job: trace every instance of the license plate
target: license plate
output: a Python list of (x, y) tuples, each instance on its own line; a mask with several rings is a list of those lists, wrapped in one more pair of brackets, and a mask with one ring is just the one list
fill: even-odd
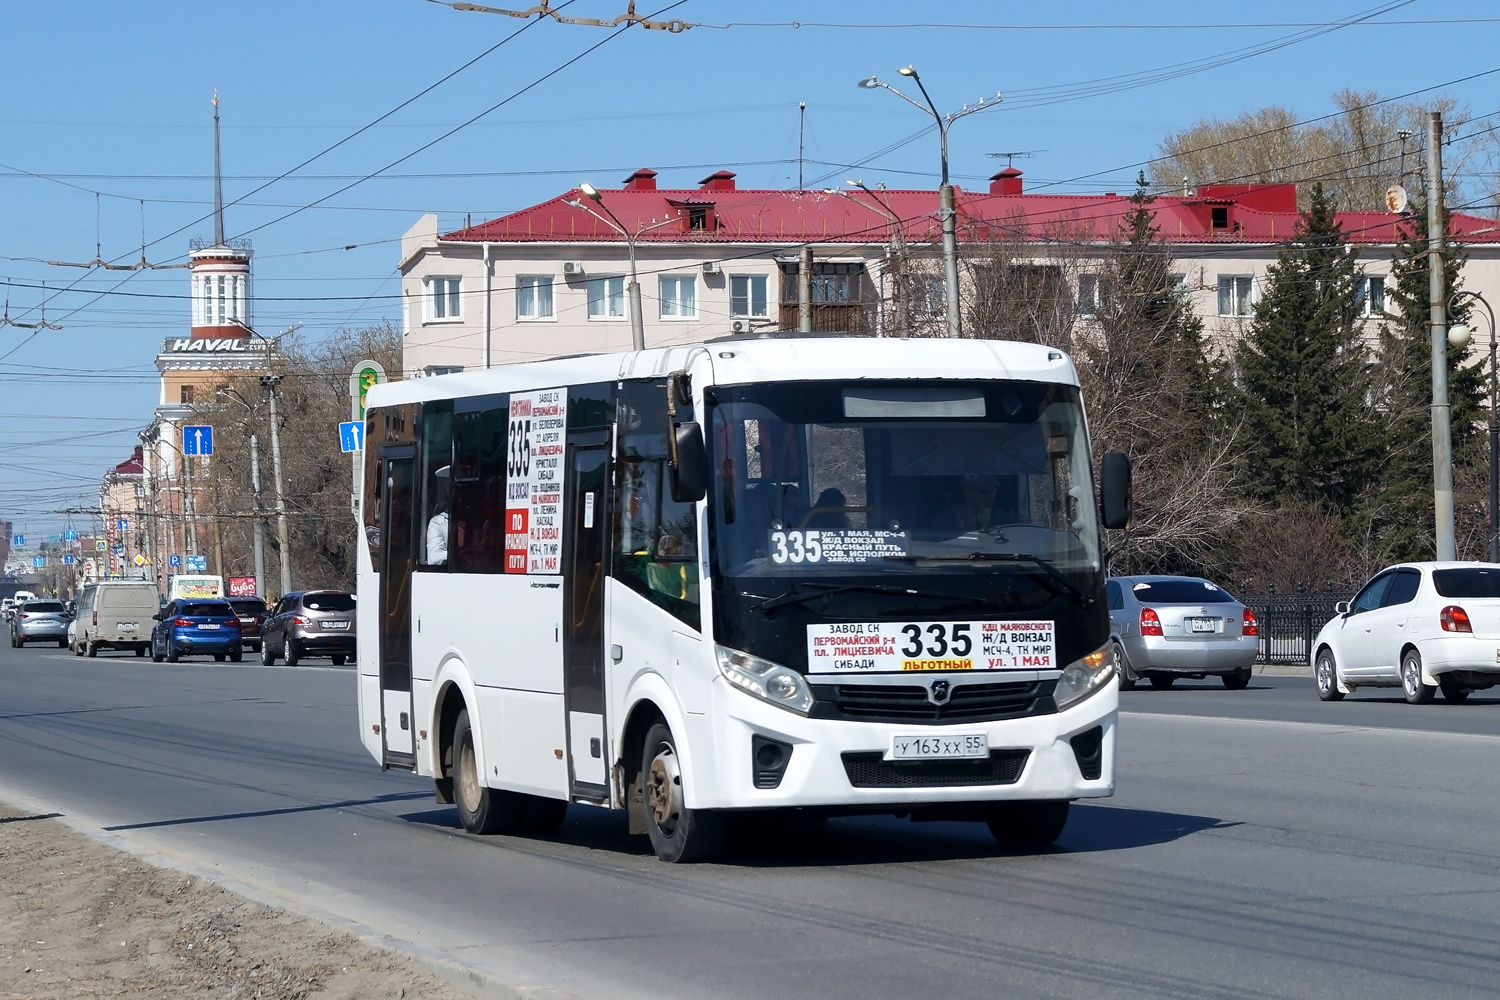
[(130, 623), (117, 623), (117, 628), (119, 631), (126, 632), (136, 631), (138, 628), (138, 623), (128, 622)]
[(350, 622), (330, 621), (326, 621), (321, 624), (324, 629), (337, 630), (348, 630)]
[(988, 758), (989, 752), (986, 733), (972, 734), (958, 734), (907, 736), (898, 735), (893, 737), (890, 760)]
[(216, 623), (201, 623), (196, 626), (200, 630), (219, 630), (221, 626)]
[(253, 624), (255, 618), (251, 617), (242, 617), (238, 619), (242, 624)]
[(1217, 620), (1210, 618), (1195, 618), (1191, 620), (1191, 631), (1195, 633), (1209, 633), (1217, 631)]

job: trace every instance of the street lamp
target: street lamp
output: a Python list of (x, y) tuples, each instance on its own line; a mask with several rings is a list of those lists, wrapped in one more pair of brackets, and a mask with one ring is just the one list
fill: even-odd
[[(260, 376), (260, 385), (267, 390), (269, 401), (269, 411), (273, 466), (273, 474), (276, 502), (280, 576), (280, 594), (284, 595), (292, 590), (292, 585), (289, 541), (283, 480), (277, 409), (277, 390), (284, 376), (271, 374), (272, 340), (260, 334), (247, 324), (236, 319), (234, 323), (249, 334), (258, 338), (265, 344), (267, 374)], [(301, 324), (295, 324), (277, 336), (278, 340), (295, 331)]]
[(939, 112), (927, 92), (914, 66), (909, 65), (897, 71), (915, 82), (927, 103), (926, 107), (890, 85), (873, 76), (858, 82), (857, 86), (866, 89), (886, 89), (933, 118), (939, 130), (941, 159), (940, 216), (943, 242), (947, 309), (947, 336), (954, 338), (961, 337), (961, 326), (956, 236), (956, 210), (953, 189), (949, 181), (948, 132), (954, 122), (968, 115), (998, 105), (1002, 100), (1002, 93), (996, 92), (993, 99), (982, 98), (973, 106), (967, 105), (946, 115)]
[(578, 199), (564, 199), (564, 203), (584, 211), (619, 232), (626, 239), (629, 259), (630, 277), (627, 293), (629, 304), (633, 351), (645, 350), (643, 320), (640, 289), (637, 278), (636, 253), (636, 239), (644, 233), (674, 221), (670, 219), (639, 226), (634, 234), (621, 222), (604, 202), (602, 193), (588, 182), (581, 182), (578, 189), (585, 197), (599, 205), (606, 215), (601, 215)]
[[(249, 436), (251, 464), (251, 479), (255, 517), (253, 521), (253, 543), (254, 565), (257, 596), (265, 598), (264, 581), (265, 575), (263, 511), (261, 495), (258, 437), (253, 431)], [(253, 405), (234, 389), (226, 386), (215, 391), (222, 398), (232, 398), (247, 409), (247, 420), (253, 420), (255, 411)]]
[[(1459, 291), (1450, 298), (1447, 309), (1450, 316), (1454, 311), (1455, 305), (1465, 298), (1474, 299), (1484, 306), (1489, 323), (1490, 340), (1489, 349), (1490, 373), (1490, 411), (1488, 427), (1489, 447), (1489, 562), (1500, 562), (1500, 424), (1497, 420), (1497, 399), (1500, 395), (1500, 378), (1496, 366), (1497, 349), (1495, 319), (1492, 307), (1480, 293), (1469, 291)], [(1447, 335), (1449, 344), (1459, 349), (1466, 348), (1472, 339), (1472, 330), (1465, 323), (1452, 326)]]
[(891, 222), (891, 256), (894, 267), (893, 294), (895, 302), (896, 323), (899, 338), (906, 338), (909, 334), (907, 297), (903, 285), (905, 269), (905, 252), (903, 226), (902, 221), (885, 200), (858, 179), (848, 179), (846, 184), (866, 193), (875, 204), (865, 206), (872, 208)]

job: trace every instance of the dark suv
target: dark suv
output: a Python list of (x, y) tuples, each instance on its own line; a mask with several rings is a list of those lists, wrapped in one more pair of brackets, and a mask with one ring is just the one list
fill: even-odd
[(262, 646), (262, 632), (264, 623), (269, 613), (266, 603), (258, 597), (230, 597), (228, 600), (240, 623), (243, 644), (253, 652), (259, 652)]
[(278, 601), (263, 625), (260, 658), (262, 665), (270, 666), (280, 657), (284, 657), (288, 666), (295, 666), (301, 659), (313, 656), (330, 656), (334, 665), (342, 665), (356, 653), (356, 596), (346, 592), (320, 590), (288, 593)]

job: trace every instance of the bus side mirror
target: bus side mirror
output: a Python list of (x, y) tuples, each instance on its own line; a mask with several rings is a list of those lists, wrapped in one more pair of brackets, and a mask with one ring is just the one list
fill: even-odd
[(1131, 462), (1128, 455), (1118, 452), (1110, 452), (1103, 455), (1102, 470), (1102, 486), (1103, 526), (1107, 529), (1125, 529), (1130, 522), (1132, 501)]
[(693, 420), (673, 425), (676, 458), (671, 467), (671, 494), (674, 502), (689, 503), (699, 501), (706, 495), (708, 472), (705, 444), (700, 425)]

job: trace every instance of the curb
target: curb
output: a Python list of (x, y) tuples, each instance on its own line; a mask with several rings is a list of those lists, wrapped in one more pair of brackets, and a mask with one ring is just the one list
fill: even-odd
[(504, 972), (462, 961), (442, 951), (379, 932), (372, 927), (288, 895), (225, 874), (210, 867), (214, 862), (146, 847), (89, 823), (59, 806), (0, 784), (0, 802), (26, 812), (49, 814), (78, 833), (106, 847), (126, 853), (156, 867), (194, 876), (268, 908), (289, 912), (324, 926), (329, 930), (351, 936), (368, 947), (399, 953), (417, 962), (436, 977), (487, 1000), (585, 1000), (577, 995), (546, 984), (525, 982)]

